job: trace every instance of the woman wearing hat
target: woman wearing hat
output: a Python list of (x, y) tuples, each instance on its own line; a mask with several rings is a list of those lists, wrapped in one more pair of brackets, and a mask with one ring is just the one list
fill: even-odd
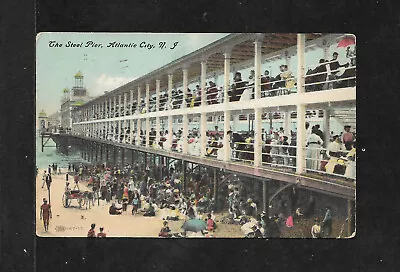
[(100, 232), (97, 234), (97, 238), (106, 238), (106, 233), (103, 232), (104, 228), (102, 227), (100, 227)]
[(168, 223), (169, 222), (165, 221), (163, 222), (163, 226), (161, 230), (160, 229), (159, 237), (168, 238), (170, 236), (169, 231), (170, 233), (170, 228), (168, 227)]
[(91, 227), (88, 232), (87, 235), (88, 238), (96, 238), (95, 227), (96, 226), (93, 222), (91, 225)]

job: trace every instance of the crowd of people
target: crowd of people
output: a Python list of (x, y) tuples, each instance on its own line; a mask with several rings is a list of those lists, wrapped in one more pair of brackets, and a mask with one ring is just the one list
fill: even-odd
[(353, 52), (348, 46), (346, 56), (349, 60), (349, 62), (345, 64), (340, 64), (338, 60), (339, 53), (334, 52), (331, 60), (320, 59), (319, 64), (316, 68), (308, 70), (306, 74), (306, 80), (305, 78), (306, 88), (306, 92), (318, 91), (330, 89), (349, 87), (354, 87), (356, 83), (356, 62), (355, 49)]
[[(170, 98), (166, 90), (160, 92), (159, 97), (159, 105), (157, 110), (156, 93), (149, 97), (149, 105), (146, 105), (146, 98), (142, 97), (140, 101), (127, 102), (126, 106), (115, 105), (115, 107), (107, 104), (105, 110), (101, 112), (92, 114), (88, 119), (101, 119), (117, 117), (140, 113), (178, 109), (185, 105), (187, 108), (200, 106), (201, 102), (202, 90), (199, 84), (192, 89), (188, 88), (186, 91), (178, 88), (173, 89)], [(346, 53), (346, 57), (350, 60), (344, 64), (340, 64), (338, 60), (339, 53), (334, 52), (331, 60), (320, 59), (318, 66), (313, 69), (308, 69), (305, 80), (306, 92), (318, 91), (337, 88), (352, 87), (356, 85), (356, 52), (348, 47)], [(279, 72), (275, 77), (271, 76), (269, 70), (265, 70), (261, 78), (261, 97), (267, 97), (281, 95), (286, 95), (294, 92), (297, 84), (294, 75), (286, 64), (279, 65)], [(247, 80), (242, 78), (242, 73), (238, 71), (234, 73), (233, 82), (228, 91), (228, 102), (255, 99), (255, 71), (251, 70)], [(211, 80), (206, 83), (205, 91), (205, 98), (208, 105), (223, 103), (224, 99), (224, 94), (223, 87), (217, 86), (215, 82)], [(82, 116), (75, 121), (88, 121)]]
[[(270, 211), (270, 218), (260, 209), (262, 199), (256, 194), (259, 189), (239, 181), (228, 179), (224, 185), (225, 180), (218, 186), (219, 194), (218, 200), (214, 200), (212, 179), (207, 170), (192, 175), (190, 180), (183, 189), (182, 172), (177, 170), (172, 166), (167, 174), (157, 165), (148, 166), (138, 163), (134, 165), (127, 164), (122, 167), (117, 165), (113, 167), (104, 164), (91, 166), (83, 164), (76, 164), (70, 163), (65, 177), (68, 184), (69, 176), (73, 176), (75, 183), (75, 190), (79, 191), (79, 182), (86, 181), (88, 186), (92, 186), (93, 196), (97, 196), (109, 205), (108, 214), (115, 216), (126, 213), (136, 216), (140, 215), (153, 217), (157, 215), (162, 218), (164, 222), (159, 234), (160, 237), (185, 237), (185, 232), (180, 235), (171, 233), (168, 226), (168, 221), (199, 219), (204, 220), (206, 225), (203, 235), (212, 235), (218, 225), (214, 212), (218, 205), (220, 209), (227, 209), (230, 220), (244, 226), (249, 224), (249, 229), (245, 231), (247, 237), (259, 238), (280, 237), (282, 228), (287, 227), (293, 227), (294, 221), (300, 218), (312, 218), (315, 214), (315, 200), (312, 196), (301, 204), (298, 200), (298, 189), (293, 189), (287, 194), (289, 199), (290, 207), (282, 200), (273, 201)], [(318, 220), (312, 229), (313, 237), (330, 237), (332, 230), (332, 221), (331, 208), (323, 220)], [(44, 223), (45, 231), (48, 231), (48, 223), (51, 216), (51, 207), (44, 198), (40, 216)], [(88, 237), (106, 237), (103, 227), (96, 235), (94, 223), (88, 233)], [(218, 222), (225, 223), (224, 219), (220, 218)], [(346, 135), (342, 135), (347, 140), (351, 139)]]
[[(312, 126), (306, 121), (306, 169), (314, 171), (324, 171), (330, 173), (335, 173), (325, 168), (326, 163), (330, 158), (328, 147), (338, 149), (331, 142), (339, 143), (340, 147), (341, 153), (336, 152), (342, 160), (346, 160), (345, 164), (353, 164), (355, 156), (351, 154), (348, 157), (348, 152), (352, 150), (355, 152), (356, 145), (355, 140), (355, 133), (350, 131), (351, 126), (346, 125), (343, 132), (339, 135), (335, 135), (331, 131), (329, 136), (330, 142), (326, 142), (325, 133), (329, 133), (329, 131), (322, 132), (318, 123)], [(206, 156), (213, 157), (223, 161), (224, 151), (225, 147), (229, 149), (230, 159), (250, 162), (254, 160), (254, 130), (247, 131), (235, 132), (230, 130), (226, 133), (219, 131), (217, 125), (214, 131), (210, 130), (206, 131)], [(297, 139), (297, 134), (293, 130), (285, 131), (282, 126), (277, 130), (272, 129), (268, 130), (263, 128), (261, 133), (262, 141), (262, 161), (264, 165), (296, 167)], [(171, 140), (168, 130), (157, 131), (152, 127), (149, 133), (149, 144), (152, 148), (161, 149), (168, 151), (182, 152), (185, 139), (182, 130), (173, 131)], [(188, 131), (187, 141), (188, 143), (188, 154), (195, 156), (200, 156), (201, 152), (201, 136), (196, 128)], [(132, 136), (132, 144), (137, 145), (146, 146), (146, 132), (143, 130), (130, 132), (128, 128), (125, 135), (120, 135), (118, 142), (130, 143), (130, 139)], [(224, 147), (223, 142), (224, 137), (229, 137), (229, 146)], [(340, 173), (345, 174), (341, 169), (334, 172)], [(352, 174), (347, 177), (356, 177)], [(171, 142), (171, 146), (167, 145)]]

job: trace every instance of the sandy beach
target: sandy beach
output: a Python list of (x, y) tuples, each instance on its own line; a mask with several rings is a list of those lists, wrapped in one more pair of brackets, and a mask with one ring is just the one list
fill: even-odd
[[(66, 208), (62, 206), (62, 197), (65, 185), (65, 174), (67, 169), (63, 168), (61, 175), (52, 175), (51, 193), (50, 198), (52, 210), (52, 219), (50, 219), (49, 229), (48, 233), (44, 231), (43, 223), (40, 219), (40, 207), (43, 198), (48, 199), (48, 191), (46, 185), (42, 188), (42, 177), (44, 169), (39, 169), (39, 173), (36, 180), (36, 234), (41, 237), (86, 237), (87, 233), (92, 223), (96, 223), (96, 231), (97, 233), (102, 225), (108, 237), (157, 237), (163, 222), (162, 217), (166, 214), (161, 211), (157, 213), (155, 217), (145, 217), (140, 214), (131, 216), (131, 205), (129, 205), (127, 211), (119, 215), (108, 215), (109, 204), (100, 199), (100, 206), (96, 204), (89, 209), (79, 207), (77, 200), (73, 199), (70, 207)], [(239, 225), (220, 224), (215, 232), (213, 237), (234, 238), (244, 237)], [(182, 232), (180, 228), (184, 221), (183, 217), (180, 221), (169, 221), (169, 226), (172, 232)], [(79, 183), (80, 190), (83, 191), (87, 190), (91, 191), (91, 187), (87, 188), (87, 183), (83, 181)], [(68, 181), (71, 183), (70, 187), (73, 188), (71, 180), (74, 178), (70, 176)]]

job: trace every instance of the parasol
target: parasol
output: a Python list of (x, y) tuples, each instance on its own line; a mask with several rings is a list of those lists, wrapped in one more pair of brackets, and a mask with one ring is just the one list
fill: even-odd
[(351, 36), (348, 36), (344, 38), (340, 41), (339, 42), (337, 46), (338, 48), (343, 47), (347, 47), (351, 45), (354, 45), (355, 43), (355, 38)]
[(207, 229), (207, 225), (205, 221), (200, 219), (193, 219), (186, 221), (181, 228), (185, 231), (199, 232), (200, 231), (205, 230)]

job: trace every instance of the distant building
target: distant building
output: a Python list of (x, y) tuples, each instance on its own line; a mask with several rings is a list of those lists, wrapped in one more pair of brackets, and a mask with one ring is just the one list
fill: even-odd
[(48, 121), (47, 123), (48, 117), (45, 111), (43, 109), (39, 114), (37, 120), (37, 128), (39, 132), (46, 132), (48, 127)]
[(48, 116), (47, 121), (49, 131), (54, 132), (58, 132), (58, 130), (61, 126), (61, 113), (59, 112), (57, 112), (53, 114)]
[(75, 74), (74, 79), (75, 80), (73, 88), (70, 91), (67, 87), (63, 91), (63, 97), (61, 100), (61, 127), (64, 129), (70, 129), (72, 126), (72, 122), (71, 113), (74, 108), (78, 106), (82, 105), (93, 98), (88, 96), (87, 90), (84, 86), (83, 80), (84, 78), (83, 74), (80, 71)]

